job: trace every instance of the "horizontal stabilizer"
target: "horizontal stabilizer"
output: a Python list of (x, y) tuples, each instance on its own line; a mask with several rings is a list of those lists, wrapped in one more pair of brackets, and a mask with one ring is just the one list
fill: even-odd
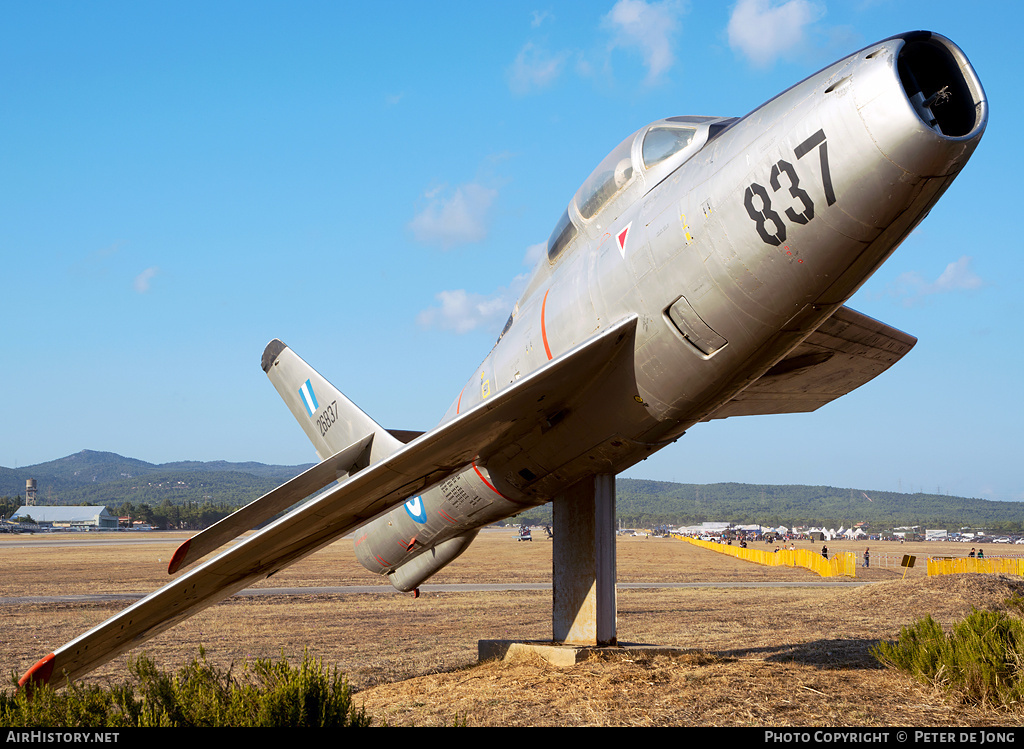
[(481, 456), (490, 455), (528, 434), (605, 373), (606, 368), (632, 352), (637, 319), (635, 314), (618, 323), (447, 422), (398, 449), (394, 454), (369, 466), (183, 575), (40, 660), (18, 682), (62, 684), (65, 678), (73, 680), (188, 617), (311, 554), (359, 526), (462, 469)]
[(247, 531), (265, 522), (294, 504), (339, 479), (346, 476), (354, 463), (365, 454), (373, 438), (371, 434), (359, 441), (221, 520), (180, 545), (173, 555), (168, 567), (168, 573), (173, 574)]
[(391, 429), (387, 431), (402, 443), (406, 444), (421, 436), (425, 432), (416, 430), (397, 430)]
[(788, 355), (748, 387), (705, 420), (718, 419), (735, 416), (811, 412), (870, 381), (897, 362), (915, 345), (917, 339), (847, 307), (841, 307)]

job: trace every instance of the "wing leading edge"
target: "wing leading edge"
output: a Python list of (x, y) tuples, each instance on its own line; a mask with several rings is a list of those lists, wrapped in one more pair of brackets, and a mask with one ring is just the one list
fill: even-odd
[(204, 563), (40, 660), (26, 672), (18, 684), (49, 683), (60, 684), (65, 677), (71, 681), (196, 613), (320, 549), (369, 520), (528, 432), (539, 420), (556, 411), (583, 386), (594, 381), (624, 353), (631, 355), (637, 317), (633, 314), (450, 421), (408, 443), (388, 457), (359, 472), (216, 557)]

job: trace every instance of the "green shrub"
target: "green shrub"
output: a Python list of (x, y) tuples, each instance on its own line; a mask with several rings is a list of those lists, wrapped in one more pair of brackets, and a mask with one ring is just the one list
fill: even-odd
[(948, 636), (930, 615), (909, 626), (903, 627), (896, 643), (879, 643), (872, 651), (873, 655), (884, 664), (906, 671), (923, 682), (936, 685), (962, 701), (983, 704), (1022, 707), (1024, 694), (1024, 671), (1021, 667), (1024, 654), (1024, 622), (1001, 612), (974, 609), (968, 617), (956, 624)]
[(0, 724), (9, 727), (195, 727), (204, 726), (261, 727), (334, 727), (370, 725), (364, 710), (354, 708), (350, 687), (342, 674), (325, 668), (306, 653), (301, 664), (294, 668), (285, 661), (257, 660), (253, 666), (247, 666), (239, 677), (232, 676), (231, 669), (223, 673), (207, 662), (203, 649), (198, 657), (172, 675), (160, 671), (149, 657), (142, 655), (129, 664), (134, 682), (105, 688), (93, 685), (72, 684), (61, 693), (45, 686), (34, 689), (30, 697), (25, 690), (0, 694)]

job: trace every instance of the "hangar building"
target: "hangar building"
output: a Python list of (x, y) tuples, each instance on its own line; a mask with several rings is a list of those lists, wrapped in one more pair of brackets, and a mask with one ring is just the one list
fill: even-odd
[(22, 517), (31, 517), (40, 527), (66, 528), (71, 529), (93, 529), (114, 530), (118, 529), (118, 518), (110, 514), (104, 506), (55, 506), (27, 505), (21, 507), (11, 516), (10, 520), (16, 522)]

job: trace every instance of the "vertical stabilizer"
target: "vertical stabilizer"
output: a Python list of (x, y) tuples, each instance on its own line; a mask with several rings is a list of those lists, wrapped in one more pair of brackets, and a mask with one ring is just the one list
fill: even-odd
[(371, 436), (365, 451), (352, 466), (350, 474), (395, 452), (403, 443), (390, 434), (354, 404), (281, 341), (275, 338), (267, 346), (262, 357), (262, 367), (313, 445), (321, 461)]

